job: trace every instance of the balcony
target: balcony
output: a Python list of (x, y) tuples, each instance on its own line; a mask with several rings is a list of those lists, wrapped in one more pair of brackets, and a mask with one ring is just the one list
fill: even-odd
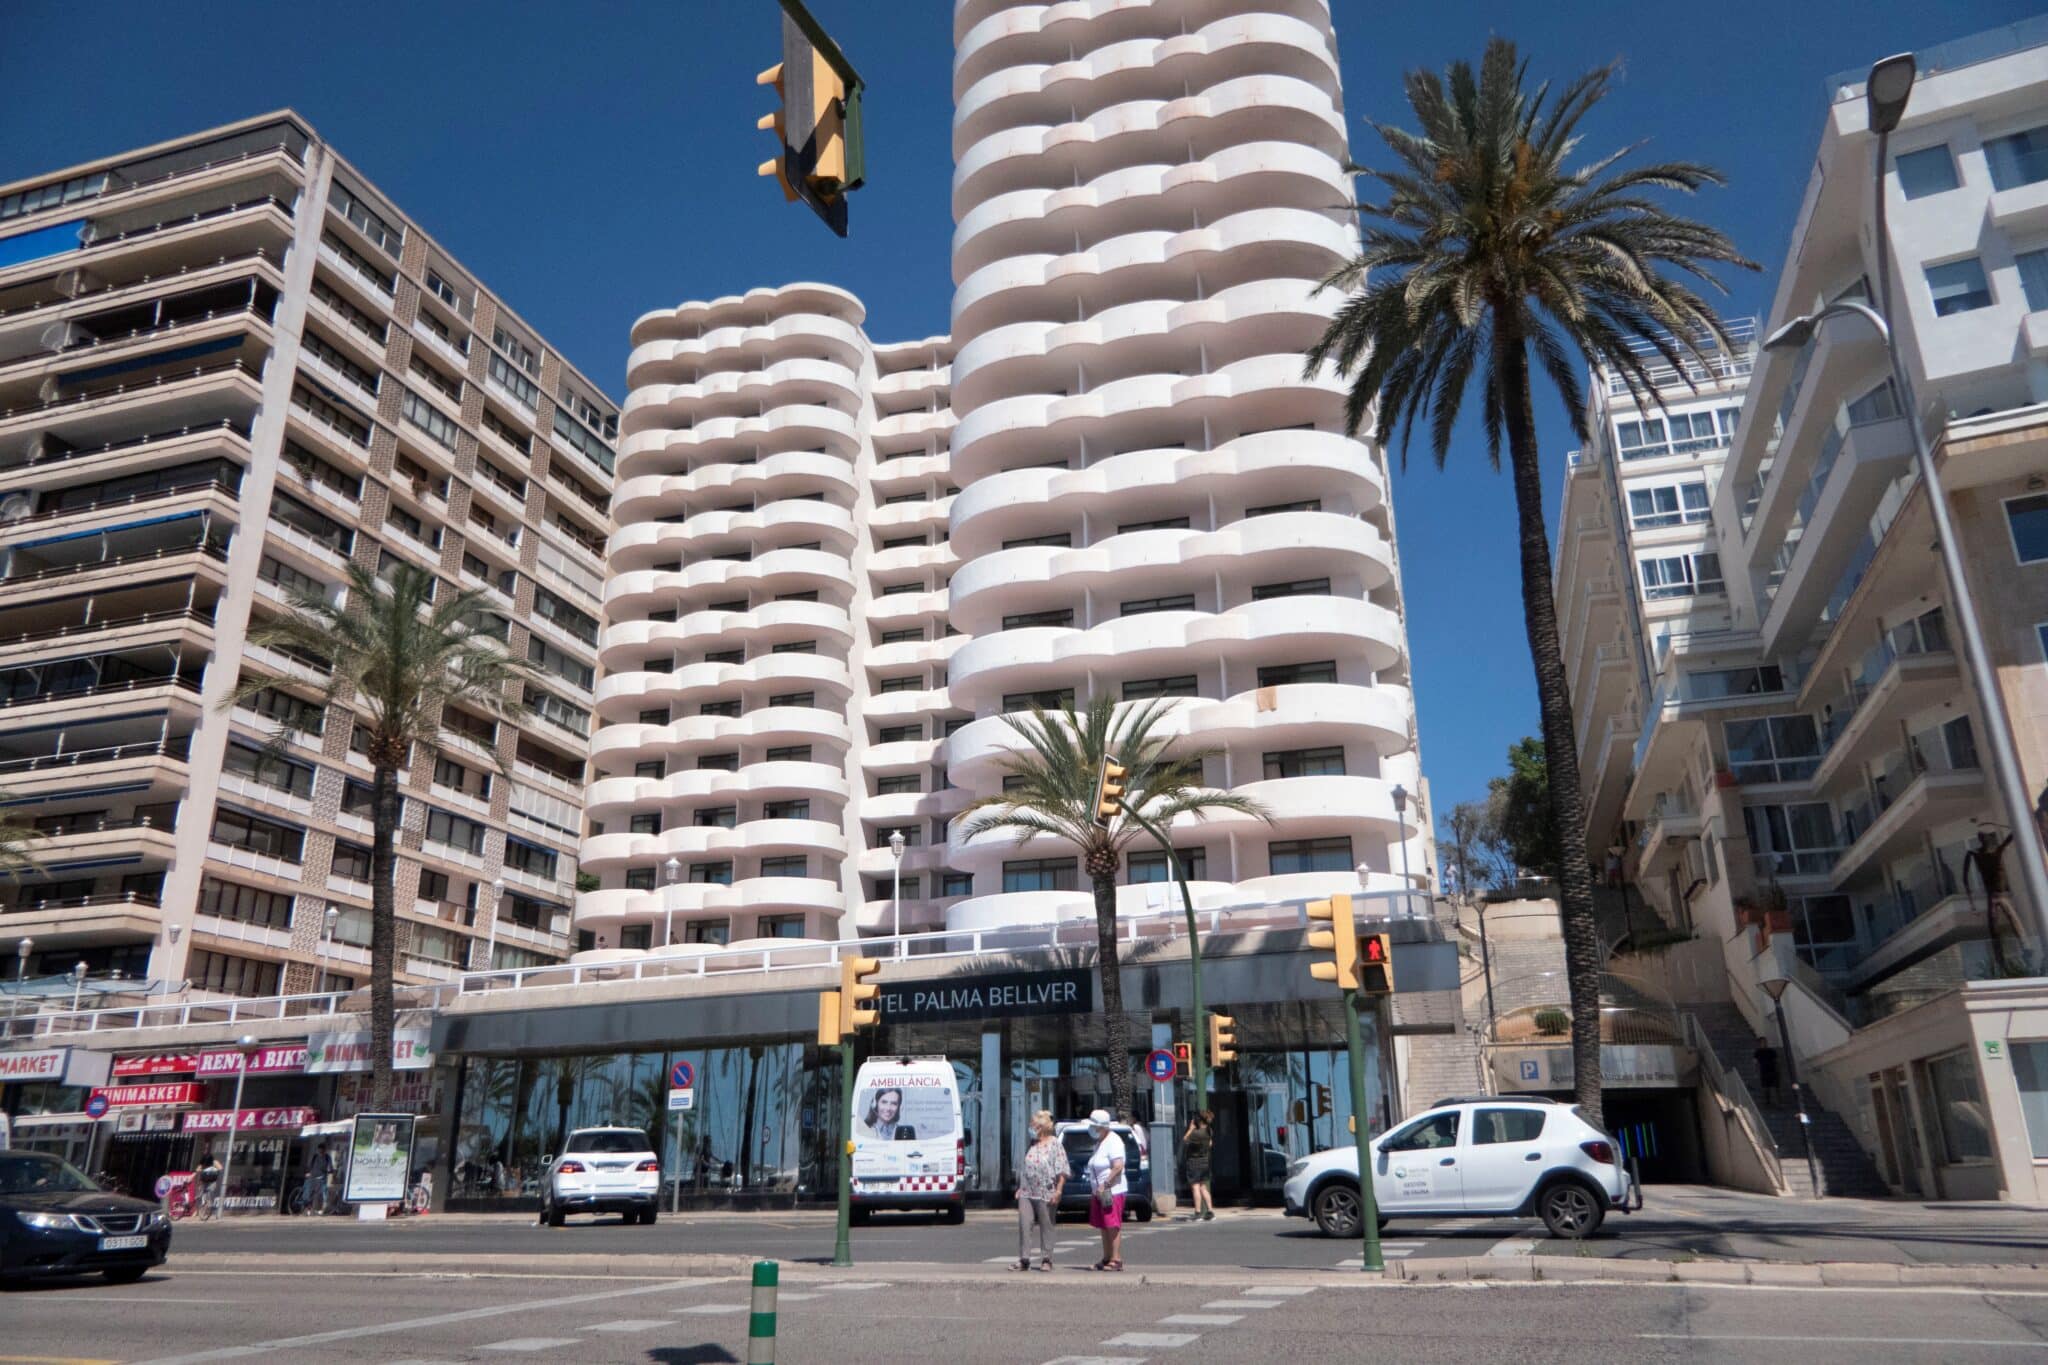
[(1926, 831), (1981, 810), (1985, 800), (1985, 781), (1968, 729), (1944, 735), (1942, 726), (1909, 737), (1907, 745), (1886, 755), (1876, 776), (1867, 777), (1863, 793), (1839, 805), (1842, 833), (1851, 842), (1830, 870), (1831, 884), (1839, 888), (1861, 871), (1906, 855), (1921, 846)]
[(17, 904), (0, 911), (0, 932), (12, 937), (31, 937), (44, 949), (73, 948), (151, 940), (161, 932), (161, 910), (156, 898), (139, 894), (111, 893)]

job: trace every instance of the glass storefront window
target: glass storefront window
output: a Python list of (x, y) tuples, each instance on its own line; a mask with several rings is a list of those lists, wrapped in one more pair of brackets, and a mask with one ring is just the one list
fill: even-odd
[(2009, 1051), (2020, 1096), (2022, 1110), (2030, 1137), (2032, 1157), (2036, 1160), (2048, 1160), (2048, 1042), (2011, 1043)]
[(1930, 1060), (1925, 1068), (1946, 1161), (1952, 1164), (1988, 1160), (1993, 1157), (1986, 1108), (1973, 1056), (1967, 1051), (1959, 1051)]

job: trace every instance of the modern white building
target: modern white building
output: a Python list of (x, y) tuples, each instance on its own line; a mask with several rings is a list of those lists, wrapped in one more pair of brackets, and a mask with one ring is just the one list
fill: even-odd
[[(864, 337), (861, 304), (829, 286), (799, 285), (659, 311), (636, 323), (622, 441), (584, 869), (604, 883), (579, 901), (578, 923), (602, 948), (889, 931), (899, 853), (904, 930), (1038, 924), (1091, 911), (1073, 848), (958, 837), (952, 821), (972, 798), (1001, 792), (1003, 754), (1019, 740), (1004, 716), (1095, 696), (1180, 699), (1169, 728), (1209, 751), (1210, 785), (1260, 799), (1274, 817), (1185, 821), (1173, 830), (1200, 906), (1426, 883), (1432, 862), (1384, 455), (1342, 432), (1343, 383), (1302, 373), (1301, 355), (1341, 301), (1315, 283), (1354, 249), (1341, 86), (1328, 11), (1319, 4), (1008, 5), (968, 0), (956, 7), (952, 336), (882, 347)], [(1131, 856), (1119, 905), (1132, 912), (1165, 907), (1163, 853)]]

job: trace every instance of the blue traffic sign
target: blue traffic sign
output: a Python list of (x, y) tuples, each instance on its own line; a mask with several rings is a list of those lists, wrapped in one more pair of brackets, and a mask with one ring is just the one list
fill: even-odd
[(694, 1068), (688, 1060), (677, 1060), (672, 1066), (670, 1074), (670, 1087), (674, 1089), (688, 1089), (694, 1086)]
[(101, 1118), (109, 1111), (109, 1101), (105, 1095), (95, 1093), (90, 1096), (85, 1106), (85, 1112), (93, 1119)]
[(1177, 1062), (1172, 1052), (1164, 1049), (1156, 1049), (1148, 1054), (1145, 1065), (1146, 1071), (1154, 1081), (1164, 1083), (1173, 1079), (1177, 1071)]

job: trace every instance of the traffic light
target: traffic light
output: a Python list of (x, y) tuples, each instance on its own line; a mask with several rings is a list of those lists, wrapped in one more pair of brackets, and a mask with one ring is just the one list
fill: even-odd
[(1311, 976), (1318, 981), (1335, 983), (1343, 990), (1358, 989), (1357, 967), (1358, 941), (1351, 898), (1347, 895), (1336, 895), (1327, 900), (1311, 902), (1305, 910), (1310, 921), (1326, 921), (1331, 927), (1312, 931), (1306, 940), (1311, 948), (1328, 950), (1333, 954), (1331, 960), (1313, 962), (1310, 967)]
[(1127, 768), (1110, 755), (1105, 755), (1100, 770), (1094, 804), (1094, 823), (1098, 828), (1108, 829), (1117, 815), (1122, 813), (1126, 786)]
[(1212, 1067), (1219, 1067), (1235, 1059), (1237, 1055), (1234, 1047), (1235, 1037), (1235, 1022), (1234, 1017), (1211, 1013), (1209, 1020), (1209, 1037), (1208, 1060)]
[(820, 1046), (837, 1046), (842, 1040), (840, 1013), (841, 992), (834, 990), (820, 992), (819, 1000), (818, 1042)]
[(1329, 1085), (1318, 1083), (1311, 1083), (1314, 1104), (1313, 1117), (1325, 1117), (1331, 1112), (1331, 1091)]
[(861, 108), (862, 83), (836, 45), (797, 0), (783, 0), (783, 61), (757, 75), (757, 84), (772, 86), (778, 97), (778, 109), (757, 121), (757, 128), (777, 133), (778, 155), (760, 165), (758, 174), (777, 177), (786, 200), (803, 199), (840, 237), (847, 235), (846, 193), (864, 183)]
[(861, 1028), (876, 1025), (881, 1018), (878, 1003), (879, 985), (866, 979), (878, 972), (881, 964), (876, 958), (850, 957), (841, 961), (841, 986), (839, 992), (839, 1027), (842, 1038)]
[(1392, 994), (1395, 987), (1390, 934), (1382, 932), (1359, 936), (1357, 942), (1359, 990), (1365, 994)]

